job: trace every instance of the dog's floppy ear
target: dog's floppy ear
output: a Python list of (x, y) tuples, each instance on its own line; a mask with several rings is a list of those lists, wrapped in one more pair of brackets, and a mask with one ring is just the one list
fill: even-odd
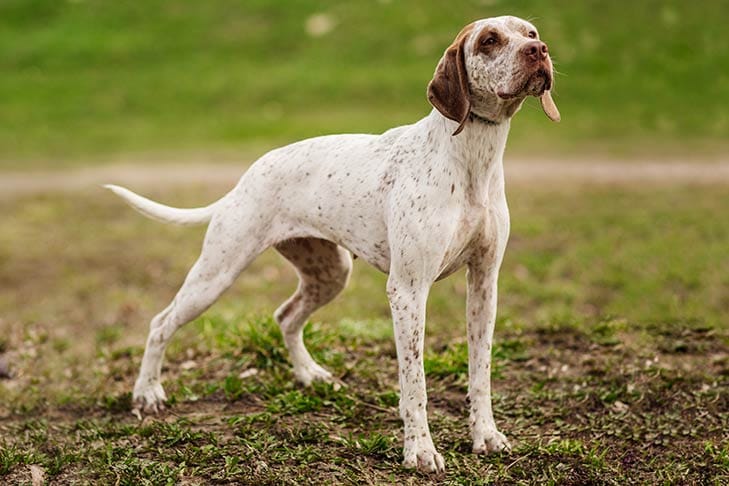
[(547, 90), (541, 95), (540, 100), (541, 105), (545, 113), (552, 121), (556, 122), (560, 122), (561, 118), (560, 112), (557, 107), (552, 98), (550, 90)]
[(454, 41), (446, 50), (437, 67), (433, 77), (428, 86), (428, 100), (443, 116), (459, 123), (458, 127), (452, 135), (456, 135), (461, 132), (469, 116), (471, 106), (470, 93), (465, 63), (465, 42), (474, 25), (469, 23), (458, 35)]

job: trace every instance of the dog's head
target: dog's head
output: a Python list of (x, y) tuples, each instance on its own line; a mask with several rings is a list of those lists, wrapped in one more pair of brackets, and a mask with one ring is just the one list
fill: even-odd
[(527, 96), (539, 97), (546, 115), (554, 121), (560, 121), (560, 114), (549, 93), (553, 85), (553, 68), (546, 44), (540, 40), (537, 30), (531, 23), (516, 17), (505, 16), (476, 21), (464, 27), (453, 42), (446, 50), (437, 67), (433, 78), (428, 86), (428, 100), (443, 116), (460, 123), (453, 136), (462, 130), (471, 113), (497, 123), (514, 115)]

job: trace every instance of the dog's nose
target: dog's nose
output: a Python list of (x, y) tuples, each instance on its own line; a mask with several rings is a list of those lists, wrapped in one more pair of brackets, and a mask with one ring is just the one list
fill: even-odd
[(535, 40), (527, 43), (522, 47), (521, 52), (524, 57), (528, 60), (533, 62), (537, 62), (546, 59), (548, 53), (548, 49), (547, 45), (543, 42)]

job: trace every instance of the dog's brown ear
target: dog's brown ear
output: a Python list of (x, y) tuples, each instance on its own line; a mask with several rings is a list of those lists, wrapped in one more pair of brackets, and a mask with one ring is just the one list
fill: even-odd
[(545, 113), (552, 121), (557, 122), (561, 122), (561, 116), (559, 111), (551, 96), (551, 92), (547, 89), (540, 98), (541, 105)]
[(471, 105), (469, 86), (465, 63), (465, 42), (474, 24), (470, 24), (462, 30), (451, 45), (446, 50), (437, 67), (433, 77), (428, 86), (428, 100), (443, 116), (459, 123), (458, 127), (452, 135), (456, 135), (461, 132), (469, 116)]

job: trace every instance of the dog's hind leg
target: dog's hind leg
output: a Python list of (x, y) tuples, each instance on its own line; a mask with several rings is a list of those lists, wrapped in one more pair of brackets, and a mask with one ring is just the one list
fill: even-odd
[(182, 286), (169, 306), (152, 319), (148, 338), (139, 375), (134, 388), (133, 398), (135, 411), (156, 412), (163, 407), (166, 397), (160, 381), (162, 361), (166, 347), (173, 334), (182, 326), (202, 314), (231, 285), (242, 270), (266, 248), (266, 242), (251, 235), (262, 235), (260, 228), (244, 223), (241, 217), (235, 218), (213, 218), (206, 235), (201, 254), (187, 276)]
[(294, 294), (275, 311), (274, 316), (280, 327), (293, 367), (294, 376), (306, 386), (315, 380), (331, 381), (332, 374), (314, 361), (305, 346), (303, 339), (303, 328), (307, 318), (316, 310), (332, 300), (346, 286), (352, 267), (352, 261), (350, 253), (332, 242), (315, 238), (301, 238), (288, 241), (274, 246), (278, 252), (294, 265), (299, 277), (299, 285)]

